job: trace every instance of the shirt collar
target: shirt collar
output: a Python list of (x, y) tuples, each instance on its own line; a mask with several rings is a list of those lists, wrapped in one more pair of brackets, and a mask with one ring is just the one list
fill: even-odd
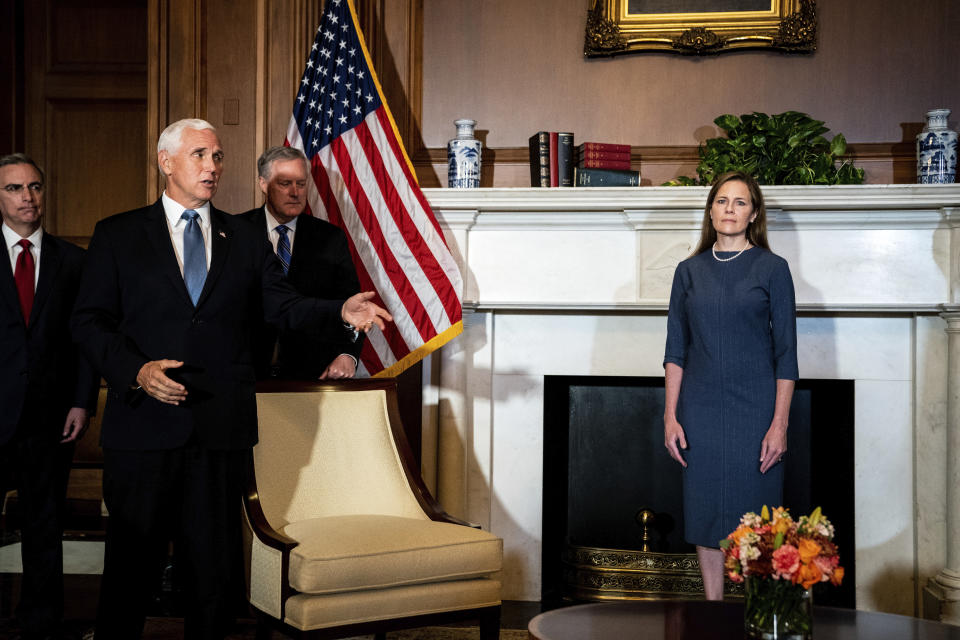
[[(170, 198), (164, 191), (161, 197), (161, 201), (165, 215), (171, 228), (175, 227), (182, 222), (181, 217), (183, 213), (187, 208)], [(205, 228), (210, 228), (210, 204), (207, 202), (202, 206), (192, 209), (197, 211), (200, 217), (201, 226)]]
[[(20, 235), (4, 223), (0, 225), (8, 253), (22, 239)], [(43, 227), (39, 227), (27, 238), (35, 248), (39, 249), (43, 233)]]
[[(281, 225), (274, 217), (269, 208), (269, 204), (264, 204), (265, 217), (267, 226), (268, 232), (275, 232), (277, 226)], [(295, 216), (292, 220), (284, 224), (289, 230), (295, 232), (297, 223), (299, 216)]]

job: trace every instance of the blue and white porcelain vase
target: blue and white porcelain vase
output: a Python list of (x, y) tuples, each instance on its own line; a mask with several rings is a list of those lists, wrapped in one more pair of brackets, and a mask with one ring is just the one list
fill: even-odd
[(921, 184), (949, 184), (954, 183), (956, 176), (958, 145), (958, 133), (948, 128), (948, 121), (951, 111), (947, 109), (934, 109), (926, 113), (928, 123), (917, 137), (917, 181)]
[(478, 188), (480, 184), (481, 162), (481, 142), (474, 137), (475, 120), (467, 119), (459, 119), (454, 121), (457, 129), (457, 137), (449, 141), (447, 146), (448, 154), (448, 188)]

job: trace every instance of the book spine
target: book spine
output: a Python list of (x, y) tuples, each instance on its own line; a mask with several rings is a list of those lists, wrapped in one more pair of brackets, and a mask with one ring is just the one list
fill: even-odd
[(579, 150), (584, 151), (612, 152), (619, 153), (625, 153), (629, 154), (631, 150), (630, 145), (606, 143), (586, 142), (580, 145)]
[(613, 160), (620, 161), (625, 160), (629, 161), (631, 157), (630, 151), (624, 153), (620, 152), (593, 151), (589, 150), (586, 150), (579, 153), (579, 158), (582, 160)]
[(550, 187), (555, 187), (559, 186), (558, 144), (558, 132), (549, 132), (549, 145)]
[(634, 171), (606, 169), (578, 168), (575, 171), (575, 185), (582, 187), (603, 187), (626, 186), (639, 186), (640, 178), (640, 171)]
[(564, 187), (573, 187), (574, 150), (573, 143), (574, 134), (569, 132), (558, 132), (558, 160), (559, 186)]
[(631, 164), (630, 160), (611, 160), (589, 159), (587, 160), (582, 160), (577, 164), (581, 168), (589, 168), (612, 169), (628, 170), (631, 168)]
[(531, 185), (533, 187), (550, 187), (549, 158), (549, 134), (545, 131), (540, 131), (529, 138)]

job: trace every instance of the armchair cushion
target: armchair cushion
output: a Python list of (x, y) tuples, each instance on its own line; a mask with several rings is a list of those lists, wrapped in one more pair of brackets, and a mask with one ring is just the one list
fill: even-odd
[(458, 580), (485, 576), (500, 570), (502, 557), (502, 540), (487, 532), (455, 524), (387, 515), (345, 515), (314, 518), (290, 523), (281, 532), (300, 543), (290, 553), (289, 582), (291, 587), (302, 593), (321, 594), (391, 587), (449, 580)]
[(296, 594), (287, 601), (285, 622), (296, 629), (307, 630), (362, 623), (371, 621), (497, 606), (501, 603), (499, 581), (488, 579), (471, 579), (412, 585), (383, 590), (371, 590), (321, 595)]

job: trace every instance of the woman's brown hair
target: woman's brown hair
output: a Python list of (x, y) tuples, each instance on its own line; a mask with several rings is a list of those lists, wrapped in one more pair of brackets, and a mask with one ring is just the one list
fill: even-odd
[(753, 212), (756, 216), (753, 222), (748, 224), (746, 235), (747, 239), (751, 244), (768, 250), (766, 211), (762, 193), (758, 184), (752, 176), (740, 171), (731, 171), (717, 177), (709, 193), (704, 212), (699, 243), (692, 255), (698, 255), (712, 248), (717, 239), (717, 234), (711, 219), (711, 210), (718, 191), (725, 184), (732, 181), (739, 181), (744, 183), (748, 189), (753, 207)]

